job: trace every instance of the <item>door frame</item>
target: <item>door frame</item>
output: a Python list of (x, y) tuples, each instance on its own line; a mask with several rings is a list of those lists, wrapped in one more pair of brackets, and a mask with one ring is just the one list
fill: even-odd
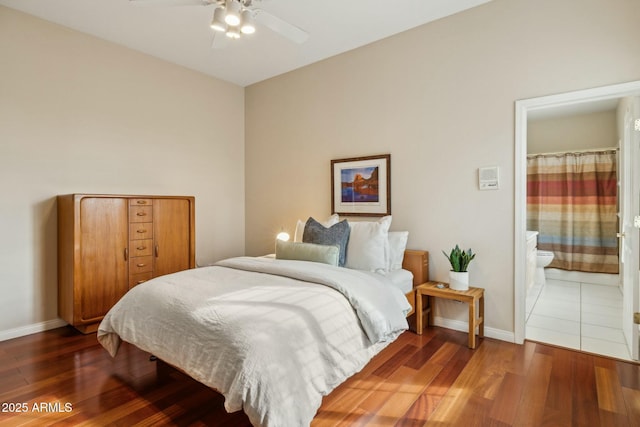
[(620, 224), (619, 237), (620, 259), (623, 292), (624, 298), (622, 311), (624, 320), (622, 327), (623, 332), (632, 360), (640, 360), (638, 326), (630, 321), (634, 313), (640, 311), (639, 290), (638, 285), (640, 270), (638, 255), (640, 251), (639, 230), (634, 224), (634, 218), (640, 214), (638, 210), (640, 206), (640, 134), (634, 128), (635, 121), (640, 115), (640, 97), (631, 97), (628, 102), (623, 120), (623, 136), (621, 140), (620, 155), (622, 176), (620, 190), (623, 195), (620, 205)]
[(528, 117), (531, 112), (561, 108), (631, 96), (640, 96), (640, 80), (619, 84), (569, 92), (534, 98), (519, 100), (515, 102), (515, 167), (514, 186), (515, 196), (514, 233), (514, 341), (519, 344), (523, 343), (525, 338), (526, 292), (526, 197), (527, 183), (526, 179), (527, 171), (526, 163), (527, 149), (527, 125)]

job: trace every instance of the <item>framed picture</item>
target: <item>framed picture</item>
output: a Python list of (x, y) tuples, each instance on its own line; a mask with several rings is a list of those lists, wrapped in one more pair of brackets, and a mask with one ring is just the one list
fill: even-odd
[(332, 213), (350, 216), (383, 216), (391, 214), (390, 177), (390, 154), (374, 156), (331, 160)]

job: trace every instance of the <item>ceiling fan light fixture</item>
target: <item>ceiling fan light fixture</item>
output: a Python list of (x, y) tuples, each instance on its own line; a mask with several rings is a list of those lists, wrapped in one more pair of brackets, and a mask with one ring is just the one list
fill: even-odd
[(225, 23), (225, 8), (220, 6), (215, 9), (213, 17), (210, 25), (212, 29), (222, 32), (226, 31), (227, 27)]
[(240, 37), (240, 32), (238, 28), (236, 27), (229, 27), (226, 33), (226, 35), (228, 38), (235, 39), (239, 39)]
[(227, 0), (226, 5), (226, 11), (225, 22), (230, 26), (234, 27), (239, 25), (241, 21), (240, 12), (241, 14), (241, 4), (236, 0)]
[(256, 30), (254, 20), (251, 11), (247, 9), (242, 11), (241, 18), (241, 25), (240, 29), (243, 34), (253, 34)]

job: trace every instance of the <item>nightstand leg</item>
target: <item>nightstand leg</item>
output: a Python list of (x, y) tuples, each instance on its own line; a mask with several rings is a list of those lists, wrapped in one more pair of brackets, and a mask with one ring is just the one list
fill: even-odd
[(484, 295), (483, 293), (479, 299), (479, 315), (482, 320), (479, 326), (479, 331), (478, 333), (479, 337), (484, 337)]
[(428, 300), (429, 305), (428, 312), (428, 322), (427, 326), (434, 326), (434, 308), (435, 298), (429, 295)]
[(416, 333), (421, 336), (423, 332), (423, 298), (422, 294), (418, 291), (416, 291)]
[(474, 349), (475, 347), (475, 317), (476, 319), (475, 312), (475, 300), (471, 300), (469, 304), (469, 340), (468, 344), (469, 348)]

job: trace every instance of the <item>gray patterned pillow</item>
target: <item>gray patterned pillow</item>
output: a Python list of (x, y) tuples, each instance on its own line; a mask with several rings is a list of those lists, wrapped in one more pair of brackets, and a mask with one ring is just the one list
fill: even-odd
[(350, 227), (346, 219), (327, 228), (311, 217), (310, 216), (305, 225), (302, 241), (306, 243), (312, 243), (324, 245), (337, 245), (340, 249), (339, 262), (339, 266), (344, 266), (346, 259), (346, 250), (350, 232)]

